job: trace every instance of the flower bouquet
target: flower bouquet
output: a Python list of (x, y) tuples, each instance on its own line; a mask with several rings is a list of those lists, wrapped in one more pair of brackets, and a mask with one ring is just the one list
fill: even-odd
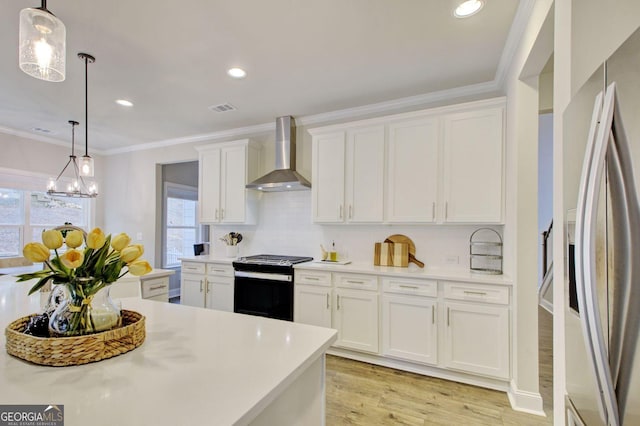
[[(47, 267), (41, 271), (18, 275), (18, 281), (38, 280), (30, 290), (30, 295), (49, 283), (54, 285), (48, 306), (43, 314), (33, 317), (26, 328), (25, 333), (42, 337), (53, 336), (78, 336), (107, 330), (117, 327), (121, 324), (120, 311), (113, 303), (108, 295), (109, 285), (129, 272), (133, 275), (140, 276), (150, 272), (152, 268), (146, 260), (140, 259), (144, 251), (143, 245), (138, 244), (130, 245), (131, 239), (125, 232), (114, 236), (104, 234), (100, 228), (95, 228), (85, 237), (84, 231), (78, 228), (62, 233), (59, 229), (45, 230), (42, 235), (42, 243), (32, 242), (25, 245), (23, 255), (33, 262), (43, 262)], [(62, 255), (58, 251), (65, 243), (68, 249)]]

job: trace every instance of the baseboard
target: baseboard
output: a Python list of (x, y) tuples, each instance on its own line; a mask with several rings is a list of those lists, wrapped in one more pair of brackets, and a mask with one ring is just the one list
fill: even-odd
[(546, 417), (546, 415), (543, 409), (543, 401), (540, 393), (529, 392), (527, 391), (518, 390), (514, 381), (511, 381), (511, 386), (507, 393), (511, 405), (514, 410)]

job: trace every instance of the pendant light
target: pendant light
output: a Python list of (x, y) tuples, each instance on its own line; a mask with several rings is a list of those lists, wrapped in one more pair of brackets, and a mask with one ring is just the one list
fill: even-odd
[[(98, 195), (96, 183), (90, 182), (86, 182), (80, 174), (80, 171), (75, 154), (75, 126), (80, 124), (76, 121), (70, 119), (69, 123), (72, 127), (71, 150), (71, 154), (66, 164), (56, 179), (50, 179), (47, 188), (47, 194), (53, 196), (82, 198), (93, 198)], [(57, 189), (62, 184), (61, 179), (66, 170), (71, 164), (73, 173), (73, 179), (70, 183), (66, 185), (66, 190)]]
[(30, 76), (50, 82), (60, 82), (65, 80), (66, 44), (66, 29), (62, 21), (53, 15), (46, 7), (46, 0), (42, 0), (41, 7), (37, 8), (27, 8), (20, 11), (19, 39), (19, 68)]
[(85, 153), (80, 162), (80, 176), (93, 177), (94, 175), (94, 159), (88, 155), (88, 76), (88, 64), (95, 62), (95, 57), (86, 53), (78, 53), (78, 57), (83, 60), (85, 64)]

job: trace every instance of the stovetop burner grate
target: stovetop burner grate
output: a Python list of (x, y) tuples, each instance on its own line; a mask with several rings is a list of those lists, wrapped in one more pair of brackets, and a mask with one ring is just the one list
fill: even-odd
[(262, 254), (257, 255), (249, 256), (239, 258), (234, 262), (247, 264), (266, 265), (280, 265), (287, 266), (291, 265), (305, 262), (313, 260), (313, 257), (291, 256), (282, 255)]

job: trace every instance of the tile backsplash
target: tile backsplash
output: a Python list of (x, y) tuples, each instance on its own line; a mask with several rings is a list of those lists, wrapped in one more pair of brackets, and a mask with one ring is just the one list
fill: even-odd
[[(225, 245), (217, 238), (231, 231), (243, 233), (243, 240), (239, 246), (239, 255), (243, 256), (263, 253), (289, 255), (312, 256), (318, 260), (321, 254), (320, 243), (329, 251), (334, 240), (339, 258), (351, 260), (355, 262), (373, 262), (374, 243), (383, 241), (388, 236), (394, 234), (403, 234), (411, 238), (416, 246), (416, 258), (424, 262), (427, 268), (462, 270), (469, 270), (469, 237), (480, 225), (323, 225), (313, 224), (311, 220), (311, 191), (284, 192), (262, 193), (257, 204), (258, 212), (258, 223), (254, 225), (216, 225), (211, 227), (212, 254), (225, 257)], [(502, 235), (502, 227), (493, 227)]]

